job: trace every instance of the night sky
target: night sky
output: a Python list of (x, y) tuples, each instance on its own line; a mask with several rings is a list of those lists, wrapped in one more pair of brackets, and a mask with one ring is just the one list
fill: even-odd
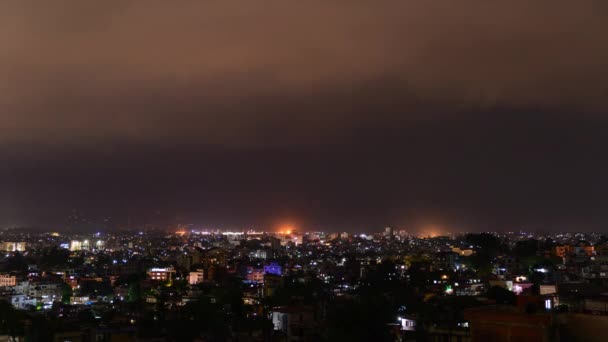
[(115, 223), (190, 223), (226, 227), (272, 227), (287, 223), (302, 229), (373, 231), (388, 225), (406, 229), (477, 230), (608, 230), (608, 3), (603, 0), (555, 1), (411, 0), (287, 1), (215, 0), (199, 1), (9, 1), (0, 2), (0, 226), (17, 225), (59, 226), (74, 208), (96, 222), (110, 215)]

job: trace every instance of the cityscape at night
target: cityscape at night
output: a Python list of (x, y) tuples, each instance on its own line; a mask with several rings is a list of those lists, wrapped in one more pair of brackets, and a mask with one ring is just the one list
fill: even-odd
[(35, 232), (24, 229), (10, 229), (0, 232), (3, 254), (0, 278), (2, 305), (2, 328), (6, 339), (73, 341), (214, 341), (218, 340), (267, 341), (469, 341), (504, 340), (505, 336), (517, 336), (524, 340), (602, 340), (601, 330), (608, 313), (608, 301), (603, 294), (608, 283), (608, 236), (598, 233), (540, 233), (520, 231), (431, 235), (413, 235), (404, 230), (389, 227), (366, 233), (299, 231), (289, 226), (277, 231), (226, 231), (197, 228), (191, 224), (165, 228), (116, 229), (112, 231), (83, 233)]
[(482, 0), (308, 0), (304, 1), (274, 0), (7, 0), (0, 2), (0, 342), (182, 342), (331, 342), (335, 341), (440, 342), (527, 342), (608, 341), (608, 4), (605, 0), (516, 0), (497, 2)]

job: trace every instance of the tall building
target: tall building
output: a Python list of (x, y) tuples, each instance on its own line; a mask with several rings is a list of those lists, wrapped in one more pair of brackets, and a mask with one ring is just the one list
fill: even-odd
[[(72, 240), (70, 243), (70, 250), (72, 251), (89, 250), (91, 246), (89, 240)], [(102, 243), (100, 242), (99, 242), (100, 244)]]
[(392, 238), (394, 234), (393, 228), (391, 227), (386, 227), (384, 230), (384, 236), (388, 238)]
[(1, 246), (3, 251), (11, 252), (15, 252), (19, 251), (20, 252), (25, 251), (27, 243), (25, 242), (3, 242)]

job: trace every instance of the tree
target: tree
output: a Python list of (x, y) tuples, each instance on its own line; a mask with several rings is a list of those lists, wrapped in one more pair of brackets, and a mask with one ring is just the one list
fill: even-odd
[(19, 312), (13, 308), (13, 306), (8, 302), (0, 299), (0, 332), (8, 335), (14, 338), (19, 335), (23, 334), (24, 327)]
[(492, 257), (484, 253), (477, 253), (467, 257), (463, 260), (464, 264), (468, 267), (474, 269), (477, 273), (477, 274), (481, 276), (485, 276), (491, 273), (493, 269)]
[(65, 304), (69, 304), (70, 302), (71, 296), (72, 298), (73, 292), (72, 287), (65, 283), (62, 286), (62, 302)]
[(333, 302), (329, 310), (327, 319), (328, 333), (328, 341), (390, 341), (389, 329), (387, 323), (392, 322), (396, 322), (396, 317), (392, 316), (388, 306), (381, 296), (373, 297), (341, 300)]
[(515, 245), (513, 252), (516, 256), (521, 257), (528, 257), (536, 255), (539, 250), (540, 244), (539, 240), (533, 239), (518, 241)]
[(43, 316), (37, 315), (31, 316), (31, 325), (27, 326), (26, 337), (26, 341), (53, 341), (53, 329), (50, 321)]
[(505, 249), (500, 239), (493, 235), (488, 233), (474, 234), (470, 233), (465, 235), (465, 241), (473, 246), (478, 248), (480, 252), (490, 255), (495, 255), (503, 249)]
[(129, 284), (129, 286), (127, 296), (127, 300), (130, 302), (137, 302), (141, 300), (142, 298), (142, 291), (139, 282), (133, 282)]
[(198, 332), (202, 332), (210, 335), (220, 340), (226, 339), (230, 329), (229, 318), (226, 312), (222, 308), (224, 306), (217, 302), (213, 304), (208, 297), (203, 297), (196, 301), (187, 304), (184, 311), (187, 318), (189, 318), (197, 323), (196, 325), (189, 328), (194, 329), (187, 334), (192, 335), (198, 335)]
[(63, 248), (59, 248), (56, 246), (52, 247), (52, 248), (44, 250), (39, 261), (39, 264), (45, 267), (49, 267), (49, 268), (65, 266), (68, 262), (70, 255), (69, 250)]
[(24, 256), (19, 252), (16, 252), (15, 254), (11, 256), (7, 259), (8, 271), (26, 271), (28, 267), (28, 263)]

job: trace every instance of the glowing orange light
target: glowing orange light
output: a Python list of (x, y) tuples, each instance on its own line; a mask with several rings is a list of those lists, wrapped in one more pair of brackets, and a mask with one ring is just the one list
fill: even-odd
[(284, 226), (279, 229), (278, 233), (284, 235), (290, 235), (295, 230), (290, 226)]
[(186, 232), (184, 231), (178, 231), (177, 230), (176, 235), (182, 236), (186, 234)]
[(427, 224), (423, 226), (422, 226), (420, 230), (419, 236), (423, 237), (424, 238), (433, 238), (441, 236), (445, 230), (444, 229), (443, 227), (436, 224)]

